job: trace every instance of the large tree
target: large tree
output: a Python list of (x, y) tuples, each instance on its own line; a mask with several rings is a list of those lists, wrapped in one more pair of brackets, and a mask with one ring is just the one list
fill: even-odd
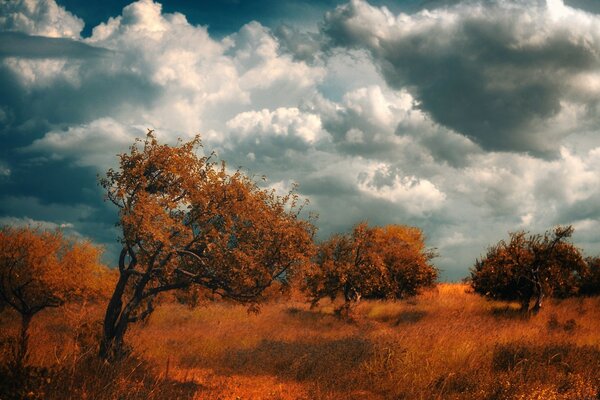
[(471, 271), (471, 284), (475, 292), (492, 299), (515, 301), (520, 302), (522, 311), (527, 313), (531, 299), (536, 299), (531, 311), (537, 313), (541, 308), (544, 297), (548, 295), (559, 297), (565, 297), (576, 294), (579, 289), (581, 277), (586, 274), (587, 266), (578, 248), (568, 241), (573, 232), (573, 227), (567, 227), (558, 227), (553, 230), (542, 235), (529, 235), (522, 231), (510, 233), (508, 242), (503, 240), (488, 249), (486, 256), (476, 262)]
[(119, 260), (119, 278), (106, 311), (100, 355), (108, 359), (114, 359), (124, 355), (124, 338), (129, 324), (145, 318), (153, 311), (155, 299), (161, 292), (188, 288), (192, 285), (199, 285), (223, 297), (246, 303), (255, 303), (267, 287), (275, 280), (286, 281), (293, 273), (295, 268), (309, 260), (312, 254), (313, 224), (298, 217), (302, 207), (294, 193), (283, 196), (276, 195), (275, 190), (263, 190), (250, 178), (239, 171), (228, 172), (224, 163), (217, 164), (210, 160), (212, 156), (198, 156), (201, 145), (199, 138), (174, 146), (159, 144), (152, 131), (145, 140), (136, 142), (130, 147), (130, 153), (120, 154), (120, 167), (116, 170), (110, 169), (100, 183), (106, 189), (108, 199), (119, 207), (122, 248)]
[(67, 302), (100, 296), (106, 292), (107, 282), (111, 279), (107, 268), (99, 262), (100, 250), (88, 242), (79, 242), (65, 238), (60, 231), (45, 231), (31, 227), (14, 227), (4, 226), (0, 231), (0, 302), (18, 312), (21, 317), (21, 329), (15, 356), (17, 365), (21, 366), (26, 360), (28, 352), (29, 325), (33, 317), (44, 309), (58, 307)]
[(436, 281), (438, 271), (429, 261), (434, 257), (434, 253), (425, 247), (422, 231), (418, 228), (399, 225), (390, 225), (383, 227), (370, 227), (365, 223), (357, 224), (351, 233), (342, 235), (335, 235), (319, 245), (314, 264), (307, 272), (305, 278), (305, 289), (315, 306), (321, 298), (328, 297), (334, 300), (339, 295), (343, 295), (344, 303), (336, 312), (347, 316), (352, 306), (358, 303), (361, 298), (401, 298), (417, 294), (418, 290), (431, 285)]

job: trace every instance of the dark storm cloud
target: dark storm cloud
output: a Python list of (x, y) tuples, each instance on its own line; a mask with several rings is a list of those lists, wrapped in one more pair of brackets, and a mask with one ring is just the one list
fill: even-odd
[(55, 38), (39, 36), (31, 36), (26, 34), (15, 32), (0, 32), (0, 57), (44, 58), (91, 58), (107, 56), (111, 53), (109, 50), (88, 45), (84, 43), (70, 39), (62, 38)]
[[(566, 101), (593, 110), (597, 99), (579, 99), (571, 86), (571, 78), (580, 74), (596, 72), (600, 66), (600, 38), (596, 28), (591, 36), (585, 28), (570, 25), (580, 23), (592, 27), (599, 22), (582, 15), (573, 15), (570, 21), (555, 21), (545, 5), (527, 6), (520, 2), (497, 2), (492, 6), (462, 4), (440, 11), (395, 17), (385, 10), (376, 8), (360, 1), (354, 1), (326, 15), (323, 31), (335, 46), (367, 48), (379, 66), (388, 84), (397, 89), (408, 88), (420, 102), (420, 107), (440, 123), (473, 139), (486, 150), (525, 151), (540, 155), (556, 155), (558, 140), (571, 132), (559, 129), (546, 135), (546, 122), (560, 115)], [(590, 112), (589, 118), (597, 117)]]
[(600, 2), (597, 0), (565, 0), (565, 4), (575, 8), (578, 8), (589, 12), (596, 13), (600, 13)]

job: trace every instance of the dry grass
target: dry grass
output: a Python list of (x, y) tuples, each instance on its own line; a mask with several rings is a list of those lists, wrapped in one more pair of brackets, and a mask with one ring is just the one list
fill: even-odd
[[(32, 366), (50, 367), (50, 376), (34, 377), (32, 393), (50, 399), (164, 398), (231, 399), (600, 399), (600, 298), (582, 298), (548, 302), (540, 315), (525, 319), (509, 304), (488, 302), (470, 293), (464, 285), (442, 284), (412, 300), (393, 302), (363, 302), (355, 311), (354, 322), (341, 321), (332, 314), (333, 305), (324, 303), (320, 309), (310, 310), (305, 302), (290, 300), (266, 304), (259, 315), (247, 314), (245, 307), (219, 303), (193, 309), (174, 303), (163, 304), (144, 326), (136, 326), (127, 335), (135, 351), (134, 356), (118, 367), (104, 365), (93, 358), (93, 338), (101, 312), (98, 306), (42, 313), (32, 324)], [(16, 332), (14, 316), (6, 311), (0, 319), (1, 335), (5, 339)]]

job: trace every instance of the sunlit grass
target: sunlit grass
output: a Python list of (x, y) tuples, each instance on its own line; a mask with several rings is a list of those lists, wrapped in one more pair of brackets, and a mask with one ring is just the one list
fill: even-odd
[[(578, 298), (548, 301), (540, 314), (526, 318), (517, 311), (518, 305), (487, 301), (471, 293), (466, 285), (443, 284), (415, 298), (399, 301), (365, 301), (355, 308), (352, 321), (339, 320), (333, 313), (334, 305), (324, 301), (321, 306), (311, 310), (308, 304), (296, 298), (266, 304), (259, 315), (249, 314), (244, 306), (215, 302), (195, 309), (172, 302), (161, 305), (146, 323), (133, 326), (126, 338), (135, 350), (134, 356), (143, 363), (145, 377), (131, 375), (140, 397), (144, 393), (151, 398), (169, 398), (169, 391), (180, 398), (217, 399), (340, 399), (596, 399), (600, 391), (600, 298)], [(54, 366), (58, 363), (76, 370), (79, 378), (89, 369), (87, 398), (110, 398), (93, 392), (103, 378), (97, 374), (98, 366), (84, 363), (74, 355), (87, 348), (74, 339), (75, 333), (101, 317), (103, 311), (97, 306), (89, 306), (82, 315), (73, 310), (68, 319), (58, 310), (41, 315), (32, 328), (32, 365)], [(15, 322), (5, 311), (1, 320), (3, 338), (16, 333)], [(110, 386), (113, 394), (127, 387), (127, 377), (123, 382)], [(67, 390), (59, 398), (81, 398)], [(115, 376), (105, 372), (105, 379)]]

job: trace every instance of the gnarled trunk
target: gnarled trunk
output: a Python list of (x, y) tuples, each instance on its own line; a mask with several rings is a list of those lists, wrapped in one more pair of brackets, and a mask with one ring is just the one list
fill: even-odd
[(100, 346), (99, 355), (102, 359), (110, 361), (117, 360), (125, 355), (124, 346), (124, 337), (127, 327), (128, 319), (123, 310), (123, 297), (128, 279), (127, 274), (121, 273), (113, 294), (108, 304), (103, 325), (103, 334)]
[(362, 296), (355, 289), (349, 285), (344, 285), (343, 289), (344, 299), (344, 304), (334, 311), (339, 316), (344, 319), (352, 319), (352, 314), (353, 308), (357, 306), (360, 301)]
[(15, 358), (17, 368), (20, 369), (23, 367), (27, 359), (28, 353), (29, 332), (29, 328), (33, 313), (21, 313), (21, 326), (19, 340), (16, 351)]
[(532, 309), (532, 313), (534, 314), (537, 314), (540, 310), (542, 306), (543, 296), (544, 298), (543, 291), (541, 285), (540, 286), (538, 289), (538, 292), (536, 297), (536, 301)]
[(537, 314), (540, 310), (542, 306), (542, 302), (544, 295), (544, 290), (541, 279), (539, 270), (539, 266), (534, 273), (534, 285), (536, 297), (536, 301), (531, 311), (533, 314)]

